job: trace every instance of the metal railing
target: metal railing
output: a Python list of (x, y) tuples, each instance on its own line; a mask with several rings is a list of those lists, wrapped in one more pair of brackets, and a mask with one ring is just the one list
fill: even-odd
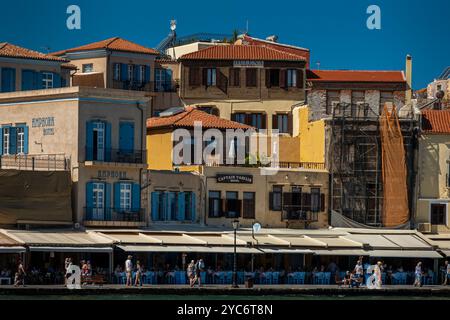
[(141, 208), (142, 209), (134, 209), (126, 210), (115, 208), (104, 208), (84, 207), (84, 221), (104, 221), (139, 222), (145, 222), (145, 210)]
[(166, 82), (158, 82), (152, 81), (148, 82), (132, 81), (128, 81), (113, 80), (113, 88), (116, 89), (152, 92), (176, 92), (179, 86), (176, 81)]
[(35, 155), (29, 154), (17, 154), (13, 155), (0, 155), (0, 169), (15, 169), (20, 170), (43, 171), (66, 171), (70, 170), (70, 157), (67, 157), (63, 154), (39, 154)]
[[(325, 163), (319, 162), (279, 162), (273, 166), (274, 168), (295, 169), (308, 169), (321, 170), (325, 170)], [(238, 163), (231, 164), (214, 162), (210, 161), (203, 164), (208, 167), (234, 166), (237, 167), (272, 167), (272, 163), (264, 164), (236, 164)]]
[(90, 147), (86, 147), (85, 152), (86, 150), (85, 157), (86, 161), (112, 162), (121, 163), (129, 163), (140, 164), (145, 163), (146, 159), (145, 151), (141, 150), (129, 150), (113, 149), (107, 148), (109, 149), (103, 149), (103, 151), (99, 151), (98, 149)]
[(288, 211), (283, 211), (282, 218), (284, 220), (295, 220), (300, 221), (317, 222), (318, 220), (318, 212), (309, 211), (301, 210), (286, 210)]

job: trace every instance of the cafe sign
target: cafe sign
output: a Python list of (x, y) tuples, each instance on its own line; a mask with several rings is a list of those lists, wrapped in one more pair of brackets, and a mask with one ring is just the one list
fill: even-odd
[(234, 60), (233, 63), (233, 67), (236, 68), (264, 68), (264, 63), (263, 61), (245, 60)]
[(228, 174), (217, 174), (216, 177), (217, 183), (235, 183), (252, 184), (253, 182), (253, 177), (252, 175), (248, 175)]

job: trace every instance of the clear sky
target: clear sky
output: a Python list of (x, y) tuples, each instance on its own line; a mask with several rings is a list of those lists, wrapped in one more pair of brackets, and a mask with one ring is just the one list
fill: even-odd
[[(399, 70), (404, 69), (406, 53), (413, 55), (413, 87), (418, 90), (439, 75), (444, 68), (450, 64), (450, 0), (322, 0), (302, 1), (224, 0), (218, 1), (194, 0), (188, 1), (86, 0), (0, 0), (0, 42), (5, 41), (40, 51), (55, 51), (117, 36), (154, 48), (169, 32), (169, 19), (176, 19), (178, 23), (177, 33), (181, 36), (200, 32), (217, 33), (232, 33), (233, 29), (245, 30), (248, 20), (250, 34), (257, 37), (265, 37), (272, 34), (278, 35), (280, 42), (306, 47), (311, 50), (311, 64), (314, 69), (318, 60), (322, 69), (370, 69)], [(81, 30), (68, 30), (66, 26), (66, 9), (71, 3), (81, 7)], [(366, 21), (369, 16), (366, 12), (367, 7), (373, 4), (381, 8), (381, 30), (369, 30), (366, 26)]]

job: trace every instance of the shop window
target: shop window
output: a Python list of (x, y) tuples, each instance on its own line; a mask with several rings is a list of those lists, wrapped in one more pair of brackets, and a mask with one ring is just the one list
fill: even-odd
[(255, 192), (244, 192), (243, 195), (243, 218), (250, 219), (255, 219)]
[(446, 223), (446, 215), (447, 205), (445, 204), (431, 204), (430, 208), (431, 212), (431, 224), (438, 225), (445, 225)]
[(272, 189), (272, 191), (269, 195), (269, 209), (272, 211), (282, 211), (282, 189), (283, 187), (279, 185), (274, 185)]
[(222, 216), (222, 209), (221, 192), (219, 191), (209, 191), (208, 195), (209, 203), (209, 217), (216, 218)]

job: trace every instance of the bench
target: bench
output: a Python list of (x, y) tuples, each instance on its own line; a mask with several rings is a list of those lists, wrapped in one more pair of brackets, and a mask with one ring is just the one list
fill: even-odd
[(89, 284), (100, 285), (100, 286), (107, 283), (107, 282), (104, 276), (105, 275), (98, 275), (86, 276), (82, 276), (81, 279), (81, 283), (84, 284)]

